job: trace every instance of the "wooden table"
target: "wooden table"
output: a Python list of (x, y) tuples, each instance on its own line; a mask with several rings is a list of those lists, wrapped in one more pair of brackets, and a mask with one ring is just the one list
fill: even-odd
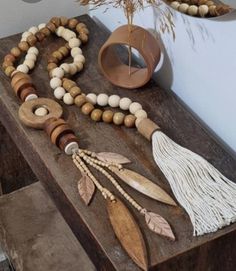
[[(105, 203), (101, 195), (97, 193), (91, 206), (86, 207), (78, 196), (77, 189), (77, 184), (80, 174), (73, 165), (70, 158), (60, 152), (56, 147), (52, 146), (44, 132), (26, 128), (20, 122), (18, 118), (18, 110), (20, 103), (14, 95), (8, 79), (0, 72), (0, 120), (27, 161), (37, 178), (41, 180), (74, 233), (95, 264), (98, 270), (110, 270), (131, 271), (139, 270), (126, 254), (115, 237), (109, 222), (106, 212)], [(107, 33), (96, 25), (88, 16), (81, 16), (80, 20), (86, 23), (90, 31), (90, 42), (83, 49), (86, 60), (85, 70), (77, 77), (77, 82), (86, 93), (93, 92), (99, 93), (104, 92), (128, 97), (141, 103), (152, 119), (160, 124), (165, 133), (182, 145), (198, 153), (207, 159), (224, 174), (231, 179), (236, 181), (236, 161), (221, 145), (179, 102), (169, 91), (162, 90), (152, 81), (141, 89), (129, 91), (112, 86), (99, 72), (97, 61), (97, 57), (99, 49), (107, 37)], [(172, 226), (177, 237), (177, 241), (173, 243), (149, 231), (145, 225), (143, 218), (139, 216), (135, 210), (131, 210), (142, 229), (147, 243), (150, 256), (150, 270), (177, 270), (196, 270), (233, 271), (235, 266), (236, 230), (236, 223), (215, 233), (200, 237), (193, 237), (190, 220), (182, 208), (178, 207), (170, 207), (150, 199), (124, 185), (129, 193), (148, 209), (159, 213), (168, 219)], [(150, 143), (140, 136), (135, 129), (127, 129), (101, 123), (95, 123), (80, 113), (76, 107), (63, 105), (65, 117), (78, 134), (81, 147), (96, 151), (113, 151), (123, 154), (133, 161), (129, 167), (148, 177), (170, 193), (170, 188), (161, 172), (153, 161)], [(40, 52), (43, 56), (39, 61), (33, 74), (33, 78), (39, 92), (40, 96), (53, 98), (45, 68), (47, 55), (65, 42), (61, 41), (52, 44), (54, 37), (42, 43)], [(0, 60), (18, 41), (21, 35), (17, 35), (0, 40)], [(108, 188), (114, 190), (108, 183)]]

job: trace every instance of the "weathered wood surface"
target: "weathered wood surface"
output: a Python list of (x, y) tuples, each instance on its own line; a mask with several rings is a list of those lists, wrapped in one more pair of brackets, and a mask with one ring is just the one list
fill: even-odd
[[(0, 108), (1, 112), (0, 119), (9, 132), (36, 175), (40, 179), (51, 194), (64, 217), (95, 263), (98, 270), (110, 270), (133, 271), (138, 269), (128, 257), (115, 237), (106, 212), (105, 202), (100, 194), (97, 192), (92, 203), (88, 208), (79, 197), (77, 190), (77, 182), (81, 176), (72, 164), (71, 159), (63, 154), (54, 146), (53, 147), (44, 132), (26, 128), (20, 123), (17, 114), (20, 103), (14, 95), (7, 78), (0, 72)], [(88, 16), (84, 16), (79, 19), (87, 24), (91, 34), (89, 44), (84, 47), (83, 51), (86, 58), (86, 65), (84, 71), (76, 77), (79, 84), (86, 93), (92, 92), (112, 94), (116, 93), (122, 96), (127, 96), (134, 100), (142, 103), (145, 110), (149, 112), (151, 118), (159, 124), (165, 132), (177, 142), (200, 154), (206, 158), (228, 177), (236, 182), (236, 160), (226, 152), (213, 136), (208, 133), (176, 99), (172, 94), (161, 89), (152, 81), (142, 89), (129, 91), (112, 86), (99, 72), (97, 62), (97, 57), (99, 49), (107, 37), (107, 33), (99, 28)], [(172, 259), (180, 259), (191, 252), (195, 257), (185, 263), (185, 268), (180, 271), (191, 270), (221, 270), (216, 261), (214, 268), (207, 269), (208, 256), (203, 253), (196, 257), (196, 252), (205, 244), (212, 248), (217, 239), (230, 233), (235, 236), (236, 224), (212, 234), (197, 238), (192, 236), (192, 227), (188, 217), (182, 208), (168, 206), (148, 198), (122, 183), (130, 194), (149, 210), (160, 214), (170, 222), (177, 239), (174, 243), (153, 233), (147, 229), (144, 219), (136, 211), (131, 210), (141, 227), (148, 245), (152, 270), (161, 270), (161, 263), (167, 263)], [(96, 151), (111, 151), (120, 153), (129, 158), (133, 163), (127, 167), (135, 170), (154, 181), (172, 195), (166, 180), (152, 159), (151, 145), (133, 129), (127, 129), (101, 123), (95, 123), (79, 112), (79, 108), (64, 106), (64, 116), (74, 128), (80, 139), (81, 147)], [(57, 39), (57, 43), (52, 43), (56, 37), (42, 43), (40, 53), (44, 55), (37, 63), (33, 78), (41, 96), (53, 98), (45, 68), (46, 64), (46, 56), (65, 42)], [(17, 35), (0, 40), (0, 61), (8, 50), (18, 42), (21, 36)], [(236, 244), (234, 241), (234, 249), (221, 251), (234, 259)], [(113, 187), (101, 177), (101, 181), (114, 191)], [(234, 266), (232, 261), (225, 270), (231, 271)], [(181, 270), (172, 266), (169, 270)], [(192, 268), (193, 261), (197, 267)], [(205, 269), (200, 269), (202, 263)]]
[(49, 197), (42, 185), (38, 182), (27, 187), (7, 195), (2, 196), (0, 199), (0, 244), (4, 246), (6, 252), (9, 257), (16, 271), (63, 271), (67, 270), (74, 271), (95, 271), (95, 268), (85, 252), (65, 221)]

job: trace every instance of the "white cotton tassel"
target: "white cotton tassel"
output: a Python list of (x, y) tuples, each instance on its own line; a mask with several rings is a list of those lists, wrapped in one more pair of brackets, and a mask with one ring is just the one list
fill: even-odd
[(231, 181), (224, 176), (208, 162), (205, 159), (189, 150), (180, 146), (159, 130), (157, 130), (152, 135), (153, 154), (155, 161), (169, 182), (173, 192), (176, 198), (189, 215), (193, 226), (193, 236), (199, 236), (207, 233), (214, 232), (231, 223), (236, 221), (236, 184)]

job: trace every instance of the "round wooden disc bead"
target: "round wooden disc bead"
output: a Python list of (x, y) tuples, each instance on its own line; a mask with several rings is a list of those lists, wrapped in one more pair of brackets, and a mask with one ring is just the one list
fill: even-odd
[(7, 76), (10, 77), (11, 77), (12, 73), (15, 71), (15, 67), (13, 66), (9, 66), (4, 70), (6, 71), (4, 71)]
[(39, 31), (39, 32), (36, 33), (35, 36), (38, 41), (41, 42), (45, 39), (46, 35), (43, 33)]
[(61, 26), (66, 26), (67, 25), (69, 20), (68, 19), (67, 17), (61, 16), (60, 18), (60, 22)]
[(4, 61), (9, 62), (7, 61), (14, 63), (16, 59), (15, 56), (11, 55), (13, 54), (8, 54), (4, 57)]
[(27, 41), (30, 46), (34, 46), (36, 44), (37, 40), (36, 36), (32, 34), (33, 35), (30, 35), (27, 39)]
[(21, 50), (17, 47), (13, 47), (11, 50), (11, 54), (16, 58), (18, 58), (21, 54)]
[[(63, 112), (62, 108), (58, 103), (53, 100), (44, 98), (39, 98), (27, 101), (22, 104), (19, 110), (19, 117), (20, 119), (26, 126), (38, 129), (43, 129), (44, 124), (48, 119), (53, 117), (55, 118), (59, 118), (61, 117)], [(45, 116), (39, 117), (34, 114), (35, 109), (40, 107), (45, 107), (49, 113)]]
[(46, 24), (46, 26), (53, 34), (56, 30), (56, 28), (55, 24), (54, 24), (51, 22), (50, 22)]
[(19, 49), (23, 52), (24, 52), (28, 51), (29, 47), (29, 44), (25, 41), (21, 41), (18, 45)]
[(101, 120), (103, 112), (101, 109), (94, 109), (91, 114), (91, 118), (92, 120), (97, 122)]
[(60, 20), (60, 18), (58, 17), (52, 17), (50, 21), (51, 22), (57, 27), (59, 27), (61, 23)]
[(58, 51), (65, 57), (69, 55), (69, 49), (68, 51), (67, 47), (63, 46), (59, 48)]
[(59, 148), (64, 151), (67, 145), (73, 142), (77, 142), (78, 144), (78, 139), (75, 135), (74, 133), (69, 133), (71, 134), (66, 134), (61, 137), (59, 141)]
[(60, 138), (66, 134), (73, 133), (73, 131), (69, 126), (68, 124), (64, 124), (62, 125), (61, 125), (55, 128), (53, 132), (51, 134), (51, 142), (57, 146), (59, 147), (59, 142)]
[(74, 101), (75, 105), (78, 105), (76, 106), (81, 107), (87, 102), (86, 97), (85, 95), (80, 95), (76, 96)]
[(26, 78), (31, 82), (32, 82), (30, 76), (27, 74), (21, 72), (17, 72), (12, 78), (11, 83), (12, 88), (14, 88), (15, 84), (20, 80), (24, 78)]
[(87, 43), (88, 41), (88, 35), (87, 35), (83, 33), (82, 32), (79, 36), (79, 40), (80, 39), (82, 43)]
[(81, 89), (79, 87), (75, 86), (71, 88), (70, 88), (69, 92), (72, 97), (74, 98), (79, 95), (81, 94)]
[(93, 111), (94, 107), (91, 103), (87, 102), (82, 106), (81, 110), (84, 115), (88, 115)]
[(47, 63), (51, 63), (58, 64), (59, 62), (59, 60), (55, 57), (51, 55), (50, 55), (47, 60), (49, 62)]
[(64, 79), (63, 82), (63, 86), (68, 92), (72, 87), (76, 86), (76, 83), (73, 81), (68, 79)]
[(62, 125), (66, 124), (65, 120), (64, 120), (60, 118), (59, 119), (53, 118), (51, 118), (47, 120), (44, 125), (44, 129), (48, 136), (51, 137), (51, 135), (55, 128), (56, 128)]
[(117, 125), (119, 125), (123, 124), (125, 115), (123, 113), (119, 112), (118, 112), (114, 114), (113, 119), (113, 123)]
[(38, 31), (42, 33), (47, 37), (51, 34), (50, 30), (46, 27), (45, 27), (39, 30), (41, 31)]
[(19, 80), (14, 86), (13, 88), (15, 93), (19, 98), (21, 94), (21, 92), (22, 90), (29, 87), (34, 87), (34, 86), (31, 81), (27, 78), (22, 78), (24, 79)]
[(58, 67), (56, 63), (49, 63), (47, 66), (47, 70), (50, 71)]
[(134, 127), (135, 126), (135, 122), (136, 118), (135, 116), (130, 114), (130, 115), (125, 116), (124, 121), (124, 125), (129, 128)]
[(62, 52), (61, 54), (59, 51), (56, 51), (52, 53), (53, 58), (54, 57), (59, 61), (61, 61), (63, 58)]
[(79, 33), (81, 29), (86, 28), (88, 27), (83, 23), (79, 23), (78, 25), (77, 23), (76, 30), (78, 33)]
[(26, 101), (25, 100), (27, 97), (28, 96), (31, 94), (36, 94), (35, 88), (33, 87), (27, 87), (23, 89), (22, 90), (20, 93), (20, 98), (22, 101)]
[(113, 120), (113, 115), (114, 115), (113, 111), (109, 110), (107, 110), (103, 112), (102, 118), (103, 122), (107, 123), (111, 123)]
[(68, 25), (69, 28), (72, 29), (76, 28), (76, 27), (78, 24), (79, 23), (77, 19), (73, 18), (69, 20)]

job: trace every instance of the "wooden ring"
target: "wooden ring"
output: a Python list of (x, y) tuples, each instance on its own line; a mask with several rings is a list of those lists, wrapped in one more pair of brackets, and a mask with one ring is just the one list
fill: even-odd
[(59, 127), (58, 126), (66, 124), (66, 122), (62, 119), (57, 119), (54, 121), (49, 122), (51, 123), (45, 123), (44, 128), (45, 131), (50, 138), (51, 136), (51, 135), (55, 128)]
[[(147, 83), (150, 79), (154, 71), (156, 66), (160, 60), (161, 52), (158, 41), (154, 37), (153, 35), (146, 30), (138, 26), (132, 26), (131, 31), (129, 31), (129, 27), (127, 24), (116, 29), (111, 35), (105, 43), (100, 50), (98, 60), (99, 65), (103, 73), (108, 80), (115, 85), (125, 88), (131, 89), (140, 87)], [(121, 60), (117, 55), (114, 49), (114, 45), (126, 45), (130, 46), (134, 48), (138, 51), (145, 61), (146, 67), (144, 68), (131, 67), (131, 70), (128, 65), (124, 64)]]
[(68, 133), (70, 134), (66, 134), (61, 137), (59, 141), (59, 148), (64, 151), (67, 145), (73, 142), (77, 142), (78, 143), (79, 141), (77, 137), (76, 137), (74, 133)]
[[(54, 117), (55, 118), (59, 118), (62, 116), (63, 110), (61, 106), (58, 103), (51, 99), (43, 98), (37, 98), (39, 99), (35, 99), (27, 101), (22, 104), (19, 109), (19, 117), (22, 123), (29, 127), (35, 128), (38, 129), (43, 129), (44, 125), (45, 122), (49, 119)], [(37, 116), (34, 114), (35, 110), (40, 107), (45, 107), (49, 113), (45, 116)]]
[(69, 134), (73, 133), (73, 131), (69, 126), (68, 124), (65, 124), (61, 125), (55, 128), (51, 135), (51, 142), (55, 145), (59, 147), (59, 142), (61, 137), (65, 135), (71, 133)]

